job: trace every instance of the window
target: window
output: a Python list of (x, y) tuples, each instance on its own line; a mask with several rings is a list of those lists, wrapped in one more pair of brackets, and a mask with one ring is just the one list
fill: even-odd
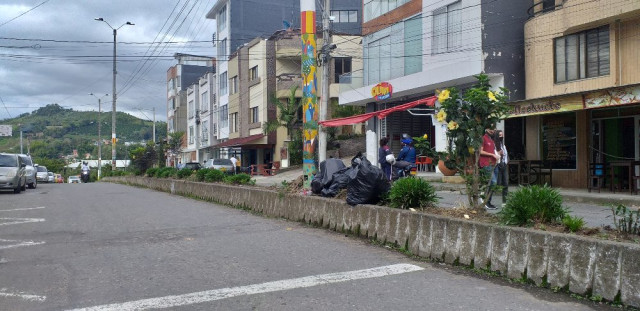
[(232, 113), (230, 116), (230, 132), (238, 132), (238, 113)]
[(557, 83), (607, 75), (610, 73), (610, 56), (609, 25), (573, 34), (555, 39), (554, 45), (555, 55), (555, 82)]
[(367, 22), (373, 19), (389, 12), (411, 1), (412, 0), (364, 0), (364, 22)]
[(191, 99), (188, 103), (188, 118), (190, 119), (194, 117), (195, 116), (195, 112), (194, 101), (192, 100)]
[(367, 73), (368, 83), (371, 84), (390, 79), (391, 75), (391, 40), (390, 36), (386, 36), (368, 44)]
[(212, 127), (212, 133), (213, 135), (217, 135), (217, 123), (214, 123)]
[(258, 79), (258, 66), (255, 66), (251, 68), (249, 73), (250, 77), (250, 81), (254, 81), (254, 80)]
[(251, 123), (255, 123), (259, 122), (259, 111), (258, 107), (253, 107), (249, 109), (251, 110), (250, 111)]
[(460, 1), (438, 9), (433, 12), (433, 28), (432, 51), (433, 54), (449, 52), (460, 48), (462, 44), (461, 40), (462, 24), (462, 14), (461, 12), (462, 6)]
[(194, 128), (195, 127), (191, 126), (189, 128), (189, 140), (188, 138), (189, 144), (193, 144), (194, 142)]
[(555, 0), (543, 0), (542, 3), (542, 11), (545, 12), (553, 10), (555, 7)]
[[(352, 59), (349, 57), (334, 57), (334, 79), (333, 83), (351, 83), (351, 75), (343, 75), (351, 72)], [(340, 78), (343, 74), (342, 81)]]
[(208, 126), (208, 121), (203, 121), (201, 128), (202, 135), (202, 139), (200, 139), (204, 142), (208, 142), (209, 135), (208, 130), (209, 124)]
[(221, 40), (220, 41), (217, 48), (217, 56), (221, 59), (228, 59), (227, 44), (227, 40), (226, 38)]
[(176, 78), (176, 80), (177, 88), (180, 89), (181, 87), (181, 76), (178, 75)]
[(226, 5), (224, 6), (223, 6), (218, 14), (217, 22), (219, 31), (220, 30), (222, 30), (226, 28), (227, 13), (227, 9)]
[(221, 127), (228, 127), (229, 118), (228, 111), (228, 105), (225, 105), (221, 107), (220, 112)]
[(358, 11), (356, 10), (332, 10), (329, 14), (335, 18), (333, 22), (336, 23), (357, 23), (358, 21)]
[(220, 94), (222, 95), (226, 95), (227, 93), (227, 87), (228, 81), (227, 76), (227, 72), (225, 72), (220, 75), (220, 88), (219, 86)]
[(208, 91), (206, 91), (201, 94), (200, 111), (208, 111), (209, 103), (209, 96)]
[(423, 52), (422, 41), (422, 16), (418, 15), (404, 22), (404, 74), (407, 75), (423, 71), (422, 70), (422, 56)]
[(229, 82), (229, 93), (230, 95), (234, 94), (238, 92), (238, 78), (239, 77), (235, 76), (231, 78)]

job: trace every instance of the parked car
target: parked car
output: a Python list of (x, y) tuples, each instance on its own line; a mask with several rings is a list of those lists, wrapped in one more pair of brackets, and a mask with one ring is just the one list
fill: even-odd
[(189, 162), (185, 164), (184, 168), (190, 169), (193, 170), (200, 170), (198, 169), (202, 168), (201, 164), (197, 162)]
[(17, 154), (0, 153), (0, 189), (13, 189), (14, 193), (19, 193), (22, 191), (26, 190), (26, 164), (22, 162), (21, 158)]
[(216, 159), (210, 159), (205, 162), (204, 167), (206, 168), (210, 168), (220, 170), (227, 173), (231, 174), (235, 172), (235, 168), (232, 161), (228, 159), (225, 159), (220, 158)]
[(46, 167), (47, 166), (41, 166), (37, 164), (36, 163), (35, 167), (37, 171), (36, 176), (37, 183), (38, 182), (48, 182), (48, 171)]
[(55, 181), (55, 176), (53, 172), (48, 172), (48, 178), (47, 182), (50, 183), (54, 183)]
[(26, 182), (29, 188), (34, 189), (37, 187), (37, 179), (36, 177), (37, 171), (30, 156), (25, 154), (19, 154), (18, 156), (20, 157), (22, 161), (26, 166), (25, 165), (26, 177)]
[(74, 176), (69, 176), (68, 179), (68, 183), (81, 183), (80, 177), (76, 175), (72, 175)]

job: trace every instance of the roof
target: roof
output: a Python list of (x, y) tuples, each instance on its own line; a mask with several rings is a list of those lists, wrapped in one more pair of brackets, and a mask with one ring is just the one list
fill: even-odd
[(247, 137), (243, 137), (232, 139), (226, 141), (216, 145), (215, 147), (226, 147), (239, 146), (249, 144), (249, 143), (262, 138), (266, 136), (263, 134), (255, 134), (257, 135), (252, 135)]

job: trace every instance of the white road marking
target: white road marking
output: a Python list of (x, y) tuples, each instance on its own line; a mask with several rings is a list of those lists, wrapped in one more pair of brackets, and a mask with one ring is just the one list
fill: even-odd
[(24, 300), (38, 302), (42, 302), (46, 300), (46, 296), (42, 296), (36, 295), (26, 294), (22, 292), (17, 293), (13, 293), (7, 292), (7, 288), (4, 288), (0, 289), (0, 297), (6, 297), (19, 298)]
[(30, 241), (26, 241), (10, 240), (0, 239), (0, 243), (12, 243), (19, 242), (15, 244), (5, 245), (0, 245), (0, 250), (2, 249), (6, 249), (19, 247), (28, 246), (41, 245), (46, 243), (44, 241), (38, 242)]
[(407, 264), (398, 264), (393, 265), (354, 271), (326, 274), (264, 283), (244, 286), (204, 291), (180, 295), (174, 295), (127, 302), (103, 305), (85, 308), (72, 309), (68, 311), (108, 311), (141, 310), (167, 308), (189, 305), (220, 300), (233, 297), (288, 290), (299, 288), (304, 288), (334, 283), (338, 283), (363, 279), (374, 278), (423, 270), (424, 268), (415, 265)]
[(43, 218), (0, 218), (0, 221), (8, 221), (6, 222), (0, 222), (0, 226), (9, 225), (39, 222), (43, 222), (46, 220)]
[(39, 209), (43, 209), (46, 207), (36, 207), (32, 208), (22, 208), (6, 210), (0, 210), (0, 212), (16, 211), (33, 210)]

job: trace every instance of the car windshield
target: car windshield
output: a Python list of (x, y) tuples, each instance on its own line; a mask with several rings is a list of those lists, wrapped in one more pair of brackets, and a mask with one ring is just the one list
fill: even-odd
[(233, 163), (228, 159), (214, 159), (213, 161), (213, 165), (233, 165)]
[(17, 167), (18, 165), (17, 157), (16, 157), (12, 155), (4, 155), (0, 154), (0, 167)]
[(33, 165), (30, 157), (26, 156), (21, 156), (23, 163), (28, 166), (32, 166)]
[(47, 168), (44, 166), (38, 166), (37, 169), (38, 172), (47, 172)]

